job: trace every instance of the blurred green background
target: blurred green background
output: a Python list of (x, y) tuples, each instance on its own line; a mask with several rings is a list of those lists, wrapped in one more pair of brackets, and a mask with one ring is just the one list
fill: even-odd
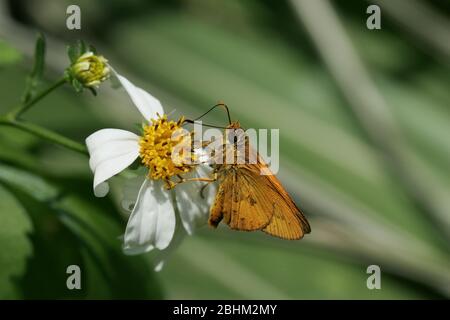
[[(299, 242), (282, 241), (259, 233), (230, 232), (226, 227), (213, 230), (206, 227), (182, 243), (160, 273), (152, 272), (152, 254), (130, 257), (122, 255), (120, 238), (127, 218), (119, 208), (121, 179), (113, 180), (113, 192), (104, 200), (92, 196), (92, 177), (86, 157), (41, 141), (14, 128), (0, 128), (0, 298), (101, 298), (230, 299), (418, 299), (450, 298), (450, 89), (450, 3), (446, 1), (401, 0), (353, 1), (323, 1), (303, 0), (281, 1), (241, 1), (185, 0), (173, 1), (115, 0), (111, 1), (2, 0), (0, 4), (0, 110), (2, 114), (19, 102), (32, 61), (36, 31), (42, 31), (47, 37), (46, 79), (50, 81), (60, 76), (69, 63), (64, 46), (80, 38), (96, 46), (116, 70), (160, 99), (167, 112), (194, 118), (222, 99), (245, 128), (280, 128), (281, 171), (278, 175), (311, 222), (312, 233)], [(105, 82), (95, 98), (88, 91), (80, 95), (67, 86), (36, 105), (24, 118), (81, 141), (93, 131), (107, 127), (134, 130), (134, 123), (142, 121), (123, 90), (114, 90)], [(66, 8), (70, 3), (81, 6), (82, 30), (70, 32), (66, 27)], [(82, 267), (82, 291), (66, 289), (66, 266), (76, 264)], [(382, 30), (366, 29), (366, 7), (374, 2), (381, 7)], [(382, 290), (368, 290), (366, 268), (373, 263), (382, 269)], [(218, 111), (207, 116), (209, 122), (226, 124), (226, 117)]]

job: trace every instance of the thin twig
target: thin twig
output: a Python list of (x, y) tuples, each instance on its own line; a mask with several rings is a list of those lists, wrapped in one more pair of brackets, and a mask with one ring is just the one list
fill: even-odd
[(11, 119), (16, 119), (18, 118), (35, 104), (50, 93), (51, 92), (57, 88), (63, 85), (67, 80), (63, 78), (54, 83), (44, 90), (38, 94), (32, 99), (28, 102), (23, 104), (20, 104), (9, 112), (8, 111), (7, 117)]
[(85, 155), (89, 155), (86, 147), (82, 144), (55, 132), (34, 124), (30, 123), (20, 120), (12, 119), (8, 117), (0, 117), (0, 125), (5, 125), (9, 126), (14, 127), (23, 131), (31, 133), (41, 138), (53, 143), (64, 147), (71, 150)]

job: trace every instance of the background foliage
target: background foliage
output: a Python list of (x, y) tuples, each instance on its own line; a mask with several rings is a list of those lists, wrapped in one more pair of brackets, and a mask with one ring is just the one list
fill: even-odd
[[(365, 27), (367, 2), (363, 1), (184, 1), (91, 1), (0, 1), (0, 112), (20, 101), (32, 63), (36, 30), (44, 32), (48, 40), (45, 79), (56, 79), (69, 63), (64, 46), (79, 37), (95, 45), (117, 70), (160, 98), (166, 110), (193, 118), (221, 99), (231, 107), (232, 116), (246, 127), (281, 128), (281, 179), (311, 220), (313, 233), (300, 242), (285, 242), (260, 234), (236, 233), (224, 228), (214, 231), (206, 228), (184, 242), (160, 273), (152, 273), (151, 255), (125, 257), (119, 249), (126, 218), (118, 206), (121, 179), (114, 180), (113, 193), (106, 199), (96, 199), (91, 192), (92, 177), (85, 157), (48, 144), (12, 128), (0, 127), (0, 298), (265, 298), (280, 299), (365, 298), (372, 299), (449, 298), (450, 294), (449, 218), (450, 164), (449, 17), (450, 3), (443, 1), (374, 1), (382, 7), (382, 30), (370, 31)], [(113, 90), (104, 84), (95, 98), (88, 91), (79, 96), (67, 86), (47, 98), (27, 114), (26, 118), (81, 141), (89, 134), (101, 128), (116, 127), (133, 130), (140, 117), (122, 91)], [(66, 290), (66, 266), (80, 264), (83, 274), (82, 291)], [(67, 5), (78, 4), (82, 11), (82, 30), (69, 32), (65, 26)], [(382, 290), (366, 289), (366, 267), (375, 263), (383, 269)], [(226, 117), (219, 112), (209, 115), (208, 122), (225, 123)]]

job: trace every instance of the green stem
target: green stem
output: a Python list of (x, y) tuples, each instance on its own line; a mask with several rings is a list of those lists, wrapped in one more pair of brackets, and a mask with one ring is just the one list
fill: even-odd
[(89, 154), (85, 146), (73, 140), (55, 132), (34, 124), (23, 121), (18, 119), (22, 114), (28, 110), (35, 104), (54, 90), (62, 85), (66, 82), (66, 78), (62, 78), (39, 93), (32, 99), (26, 103), (21, 104), (14, 108), (4, 116), (0, 117), (0, 125), (5, 125), (14, 127), (30, 133), (51, 142), (77, 152), (87, 155)]
[(42, 91), (29, 101), (27, 103), (18, 105), (18, 106), (13, 109), (7, 114), (7, 118), (13, 120), (17, 119), (21, 115), (39, 101), (51, 92), (57, 88), (61, 86), (66, 82), (66, 78), (62, 78), (56, 82), (46, 89)]
[(39, 137), (56, 144), (85, 155), (89, 155), (87, 149), (84, 145), (64, 136), (59, 134), (55, 132), (34, 124), (22, 121), (8, 117), (2, 117), (0, 120), (0, 124), (6, 125), (18, 128), (22, 130), (33, 134)]

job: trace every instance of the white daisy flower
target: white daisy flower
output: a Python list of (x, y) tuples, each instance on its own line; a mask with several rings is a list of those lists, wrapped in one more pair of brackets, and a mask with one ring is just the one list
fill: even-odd
[[(139, 136), (129, 131), (118, 129), (102, 129), (92, 134), (85, 140), (90, 156), (89, 165), (94, 174), (94, 194), (98, 197), (103, 197), (108, 193), (109, 188), (107, 180), (127, 168), (138, 158), (147, 169), (148, 174), (128, 181), (124, 189), (124, 197), (122, 205), (131, 212), (125, 232), (123, 249), (126, 254), (137, 254), (150, 251), (155, 248), (162, 250), (167, 249), (173, 238), (176, 227), (178, 214), (183, 228), (176, 228), (182, 231), (174, 238), (180, 239), (184, 233), (192, 234), (195, 228), (206, 223), (210, 203), (212, 199), (212, 190), (208, 186), (205, 200), (201, 197), (201, 189), (205, 183), (195, 182), (182, 183), (168, 191), (164, 183), (174, 175), (182, 175), (186, 178), (197, 177), (204, 177), (208, 175), (207, 166), (199, 165), (194, 170), (192, 166), (175, 166), (170, 157), (170, 150), (174, 143), (171, 139), (172, 133), (181, 126), (183, 120), (176, 122), (167, 120), (160, 101), (122, 76), (117, 74), (118, 79), (129, 95), (133, 102), (145, 119), (146, 123), (143, 127), (143, 135)], [(157, 264), (157, 269), (162, 268), (163, 260)]]

